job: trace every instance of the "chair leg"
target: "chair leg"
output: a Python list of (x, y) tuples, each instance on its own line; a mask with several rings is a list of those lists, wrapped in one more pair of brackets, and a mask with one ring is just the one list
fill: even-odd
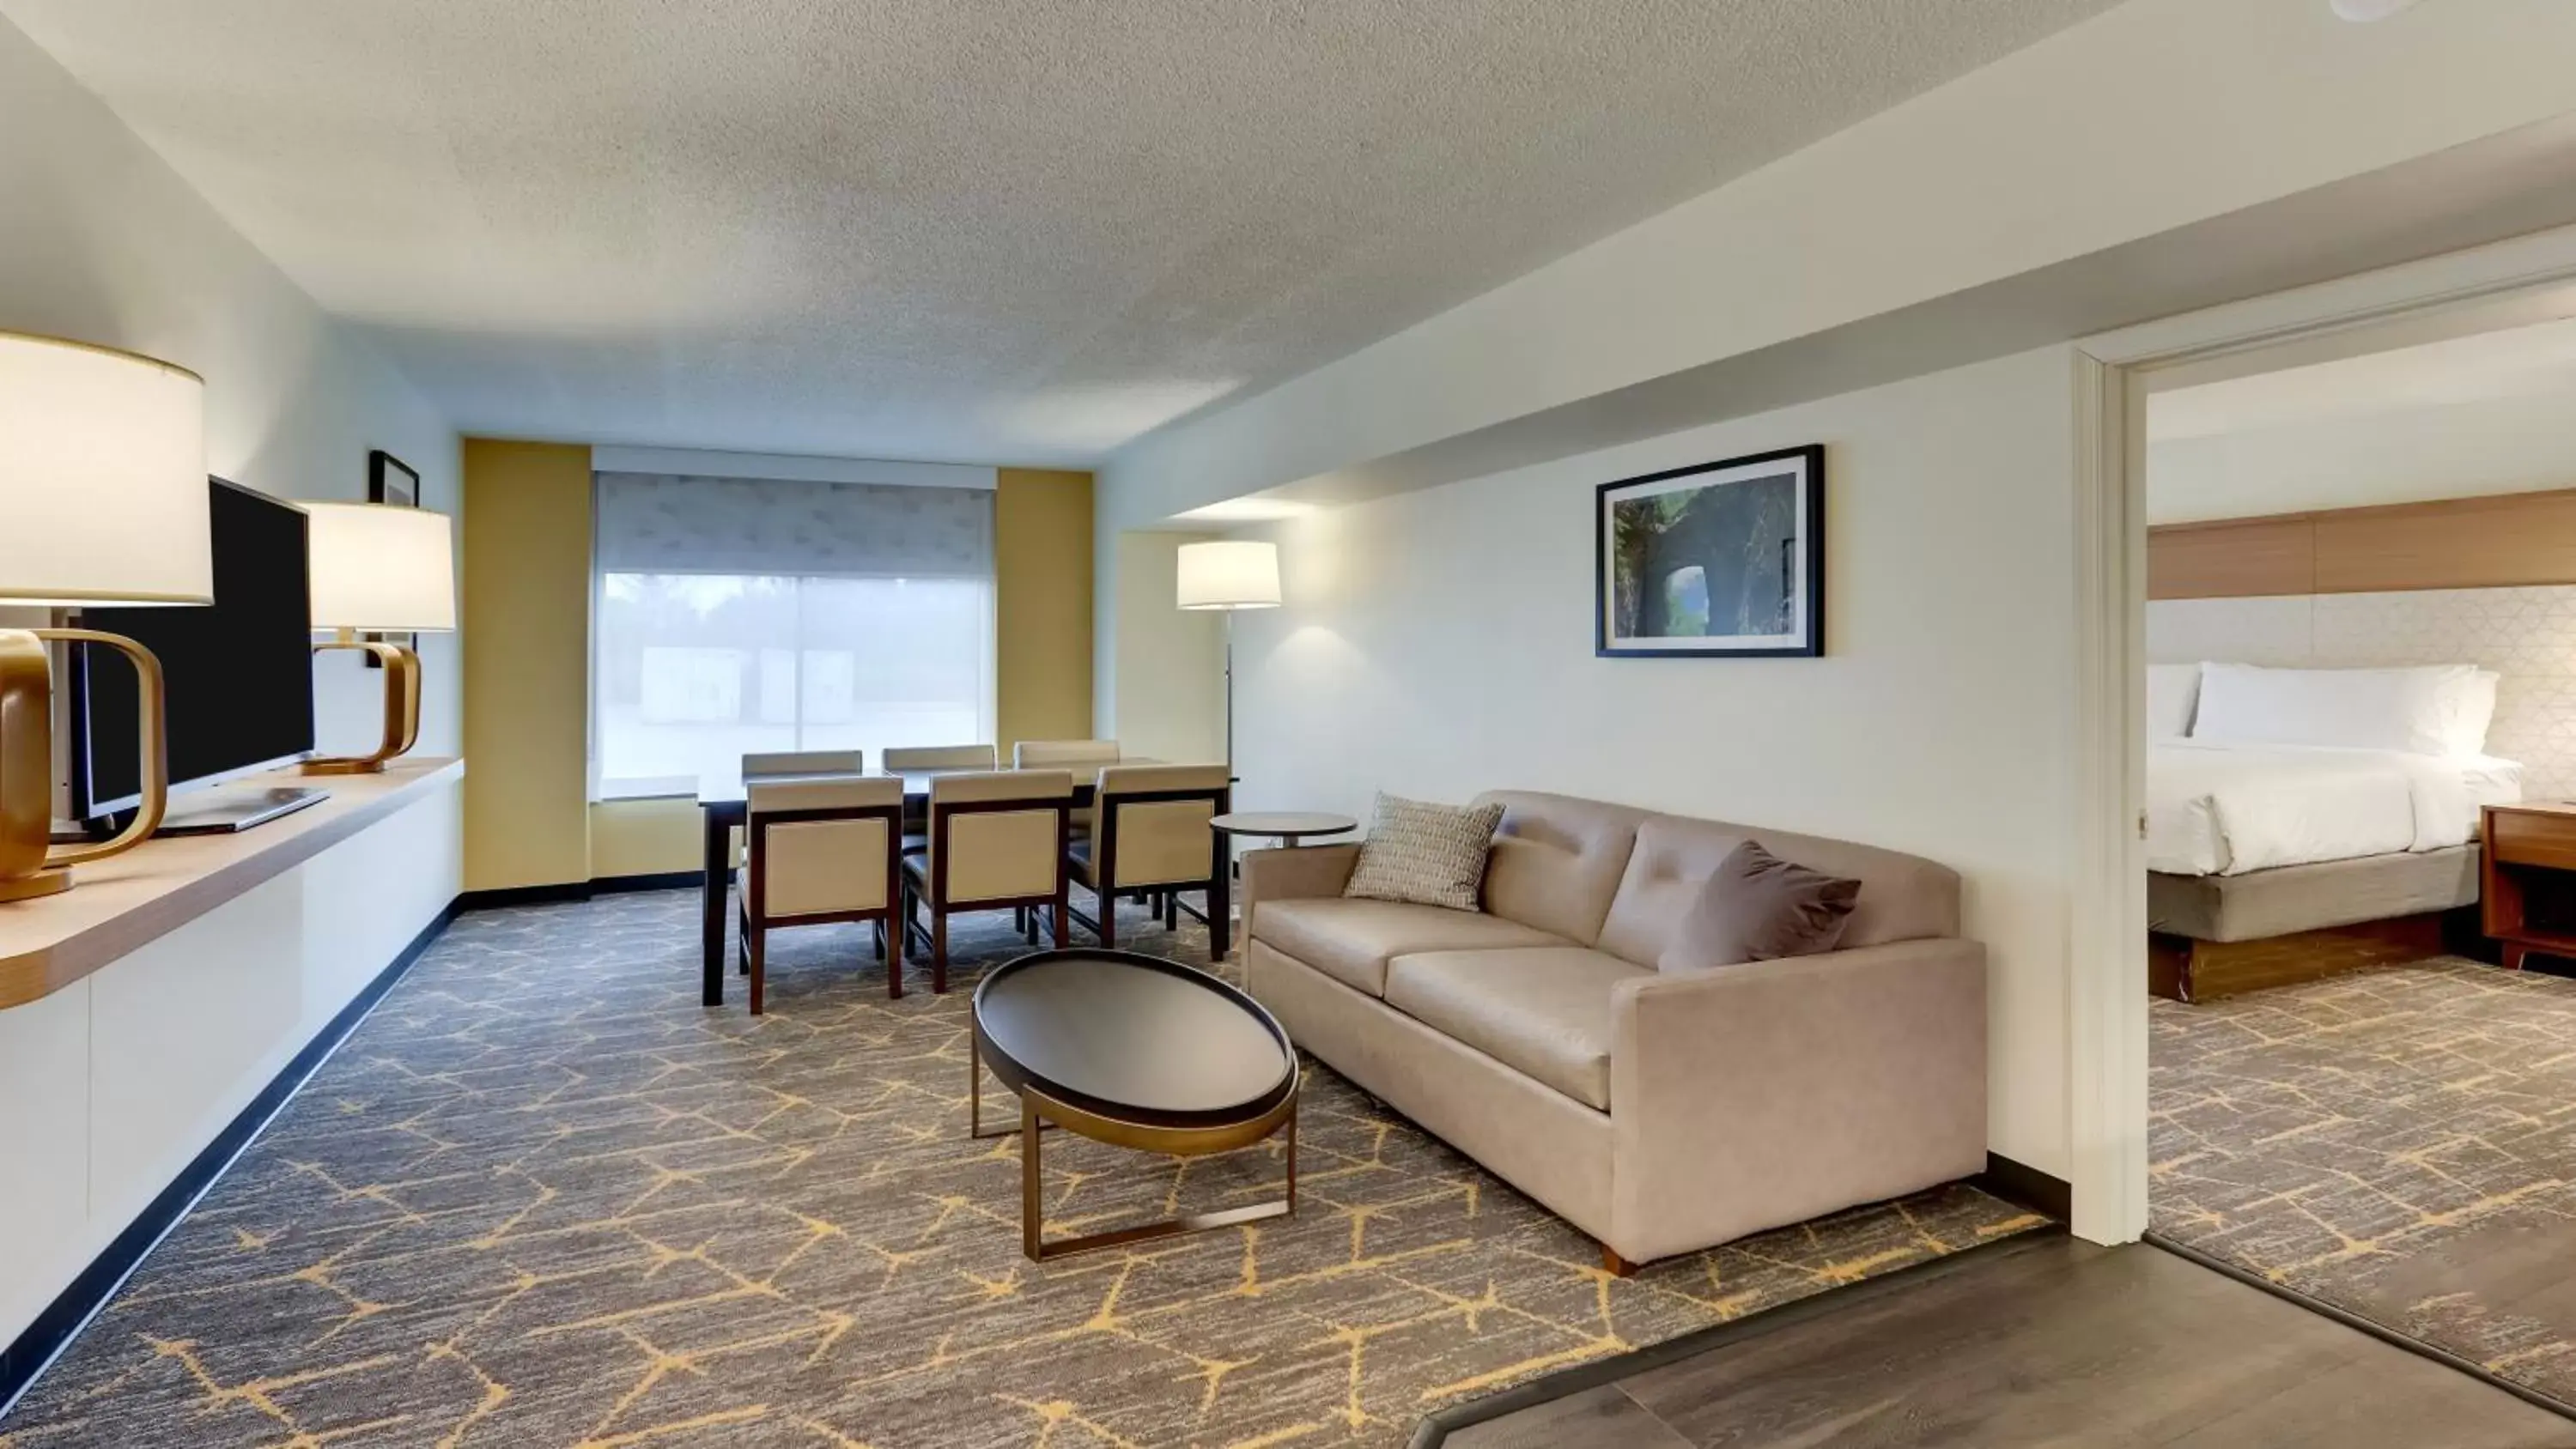
[(1048, 911), (1053, 919), (1053, 946), (1060, 951), (1070, 946), (1069, 928), (1068, 895), (1058, 894)]
[(1117, 935), (1116, 916), (1118, 901), (1116, 891), (1095, 891), (1099, 912), (1098, 923), (1100, 944), (1105, 948), (1115, 948)]
[(1014, 930), (1025, 934), (1030, 928), (1028, 907), (1013, 907), (1013, 926)]
[(933, 985), (934, 994), (945, 994), (948, 989), (947, 923), (945, 913), (933, 907), (931, 914)]
[(879, 920), (872, 923), (872, 947), (874, 958), (881, 963), (887, 958), (887, 937), (885, 921)]
[(751, 969), (750, 948), (749, 943), (752, 931), (747, 905), (737, 913), (738, 933), (736, 955), (738, 974), (748, 975)]
[(765, 1013), (765, 945), (760, 928), (755, 923), (748, 931), (745, 938), (749, 989), (750, 1013), (756, 1017)]
[(1179, 903), (1179, 892), (1166, 890), (1162, 895), (1163, 905), (1163, 926), (1168, 931), (1176, 931), (1178, 927)]

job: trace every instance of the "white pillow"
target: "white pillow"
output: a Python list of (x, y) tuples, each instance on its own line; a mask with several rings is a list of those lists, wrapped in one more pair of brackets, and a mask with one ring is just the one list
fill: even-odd
[(2183, 737), (2191, 734), (2200, 686), (2201, 665), (2196, 664), (2148, 665), (2146, 673), (2146, 730), (2149, 737), (2157, 739)]
[(2452, 665), (2378, 669), (2276, 669), (2237, 664), (2204, 664), (2193, 739), (2386, 749), (2438, 756), (2453, 754), (2477, 689), (2473, 665)]
[(2482, 755), (2497, 703), (2498, 672), (2473, 668), (2469, 676), (2454, 692), (2455, 717), (2448, 735), (2450, 754), (2459, 756)]

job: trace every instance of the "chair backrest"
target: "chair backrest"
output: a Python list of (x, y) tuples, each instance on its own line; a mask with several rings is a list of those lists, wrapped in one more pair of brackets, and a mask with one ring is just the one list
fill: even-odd
[(895, 863), (901, 840), (903, 783), (891, 778), (859, 777), (750, 785), (747, 792), (748, 899), (763, 919), (882, 910), (893, 901)]
[(1220, 855), (1209, 821), (1227, 808), (1231, 770), (1224, 764), (1115, 766), (1101, 770), (1093, 810), (1092, 834), (1096, 877), (1106, 889), (1212, 881)]
[(914, 770), (953, 769), (995, 770), (998, 759), (996, 747), (988, 743), (980, 744), (928, 747), (889, 748), (882, 752), (881, 767), (890, 774)]
[(928, 795), (930, 854), (924, 865), (935, 897), (942, 904), (1021, 900), (1056, 896), (1066, 880), (1065, 852), (1073, 787), (1073, 772), (1059, 769), (964, 773), (933, 778)]
[(864, 772), (864, 750), (747, 753), (742, 756), (741, 767), (744, 776), (792, 774), (858, 774)]
[(1014, 766), (1020, 769), (1060, 766), (1091, 765), (1117, 762), (1121, 757), (1120, 745), (1114, 740), (1068, 740), (1034, 741), (1023, 740), (1014, 747)]

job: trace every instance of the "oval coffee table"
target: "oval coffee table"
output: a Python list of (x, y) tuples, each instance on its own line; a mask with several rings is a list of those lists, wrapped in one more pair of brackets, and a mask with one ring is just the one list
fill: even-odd
[[(1070, 948), (1022, 956), (990, 972), (974, 991), (970, 1040), (970, 1134), (988, 1138), (981, 1124), (981, 1078), (985, 1066), (1021, 1100), (1023, 1250), (1033, 1260), (1293, 1214), (1296, 1194), (1296, 1112), (1301, 1070), (1283, 1026), (1247, 994), (1207, 973), (1141, 953)], [(1286, 1129), (1286, 1192), (1280, 1200), (1050, 1242), (1043, 1240), (1040, 1137), (1046, 1124), (1138, 1151), (1184, 1156), (1233, 1151)]]

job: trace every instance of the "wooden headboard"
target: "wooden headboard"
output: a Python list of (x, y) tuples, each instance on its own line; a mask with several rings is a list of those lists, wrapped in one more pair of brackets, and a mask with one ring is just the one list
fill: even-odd
[(2157, 526), (2148, 530), (2148, 596), (2151, 600), (2244, 597), (2576, 584), (2576, 488), (2550, 491)]

